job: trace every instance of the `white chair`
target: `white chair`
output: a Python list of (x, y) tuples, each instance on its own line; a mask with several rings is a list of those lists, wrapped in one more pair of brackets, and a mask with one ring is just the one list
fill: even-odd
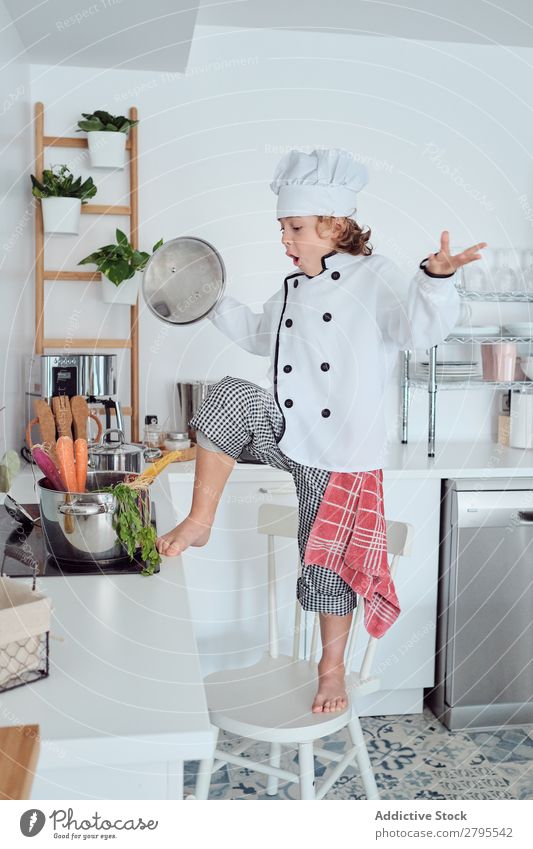
[[(258, 513), (258, 532), (268, 536), (268, 582), (269, 650), (258, 663), (246, 668), (229, 669), (210, 674), (204, 680), (211, 723), (219, 729), (238, 735), (242, 740), (229, 752), (216, 748), (214, 758), (200, 762), (195, 791), (197, 799), (208, 799), (211, 773), (228, 763), (268, 774), (267, 795), (277, 794), (279, 779), (299, 783), (301, 799), (322, 799), (347, 768), (357, 760), (367, 799), (380, 799), (364, 740), (356, 705), (357, 699), (380, 689), (380, 678), (369, 675), (378, 639), (369, 636), (359, 672), (350, 672), (358, 634), (364, 615), (363, 599), (359, 597), (345, 652), (346, 686), (349, 702), (346, 710), (332, 713), (312, 713), (311, 706), (317, 687), (317, 653), (319, 630), (318, 614), (309, 614), (314, 618), (309, 650), (300, 658), (301, 630), (307, 643), (307, 629), (301, 628), (301, 605), (296, 601), (292, 656), (279, 654), (274, 541), (275, 536), (297, 538), (297, 509), (268, 502), (260, 506)], [(410, 554), (413, 526), (405, 522), (387, 521), (387, 548), (392, 557), (390, 569), (393, 578), (400, 556)], [(342, 755), (314, 745), (316, 741), (345, 727), (349, 729), (352, 747)], [(280, 769), (281, 745), (298, 747), (298, 773)], [(259, 762), (240, 756), (258, 740), (271, 745), (268, 762)], [(337, 763), (319, 787), (315, 788), (314, 755)]]

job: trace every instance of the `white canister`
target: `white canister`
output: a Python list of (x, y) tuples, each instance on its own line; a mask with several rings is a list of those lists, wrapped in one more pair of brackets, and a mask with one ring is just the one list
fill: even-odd
[(533, 393), (518, 390), (511, 393), (509, 446), (528, 449), (533, 447)]
[(166, 434), (164, 445), (169, 451), (179, 450), (183, 450), (191, 447), (191, 442), (187, 431), (186, 432), (171, 431)]

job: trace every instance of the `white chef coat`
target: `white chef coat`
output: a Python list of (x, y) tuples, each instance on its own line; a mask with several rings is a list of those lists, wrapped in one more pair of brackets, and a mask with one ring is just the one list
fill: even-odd
[(383, 255), (357, 256), (334, 251), (322, 258), (323, 271), (311, 278), (300, 270), (286, 277), (282, 288), (265, 303), (261, 314), (257, 314), (229, 294), (224, 295), (208, 316), (213, 324), (245, 350), (257, 355), (272, 357), (268, 374), (276, 402), (284, 418), (285, 427), (278, 444), (284, 454), (299, 463), (331, 471), (354, 472), (382, 468), (386, 453), (387, 432), (385, 409), (385, 391), (388, 377), (401, 349), (427, 349), (443, 341), (457, 322), (460, 308), (460, 296), (454, 284), (455, 277), (442, 278), (430, 277), (420, 268), (410, 282), (395, 263)]

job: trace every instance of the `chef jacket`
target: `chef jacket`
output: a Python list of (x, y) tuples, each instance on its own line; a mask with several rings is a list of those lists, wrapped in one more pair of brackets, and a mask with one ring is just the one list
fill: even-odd
[(283, 416), (284, 428), (278, 443), (280, 450), (298, 463), (331, 471), (352, 472), (382, 468), (386, 456), (387, 432), (385, 397), (387, 379), (401, 349), (427, 349), (443, 341), (458, 320), (461, 299), (452, 278), (431, 277), (420, 268), (409, 283), (401, 269), (387, 257), (374, 253), (368, 256), (333, 251), (322, 258), (322, 272), (311, 277), (300, 271), (286, 276), (282, 287), (264, 304), (262, 313), (257, 314), (229, 294), (225, 294), (208, 316), (213, 324), (244, 349), (254, 354), (271, 358), (268, 376), (276, 402)]

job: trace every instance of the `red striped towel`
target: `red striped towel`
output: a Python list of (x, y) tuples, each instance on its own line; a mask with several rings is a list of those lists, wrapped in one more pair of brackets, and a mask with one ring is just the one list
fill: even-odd
[(383, 497), (383, 469), (356, 473), (332, 472), (309, 537), (304, 556), (304, 563), (308, 565), (317, 564), (333, 570), (356, 592), (365, 599), (364, 612), (364, 622), (367, 633), (380, 638), (397, 619), (400, 609), (388, 563), (386, 531)]

